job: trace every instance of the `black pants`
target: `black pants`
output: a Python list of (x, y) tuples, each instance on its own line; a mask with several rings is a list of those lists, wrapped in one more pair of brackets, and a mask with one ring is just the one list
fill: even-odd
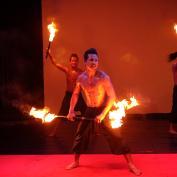
[(101, 113), (103, 109), (103, 107), (97, 108), (91, 108), (89, 107), (86, 109), (85, 116), (86, 117), (94, 120), (81, 120), (78, 125), (74, 142), (73, 147), (73, 149), (74, 153), (79, 154), (81, 154), (85, 152), (88, 148), (93, 137), (96, 125), (100, 127), (102, 130), (103, 134), (108, 142), (109, 145), (112, 153), (115, 154), (125, 154), (130, 153), (130, 150), (128, 146), (124, 142), (119, 130), (117, 129), (113, 129), (110, 127), (108, 118), (105, 118), (101, 124), (98, 124), (94, 121), (95, 117)]
[[(65, 94), (64, 98), (63, 99), (59, 113), (59, 115), (64, 116), (66, 116), (68, 114), (70, 105), (70, 101), (72, 96), (72, 92), (70, 92), (66, 91)], [(85, 101), (84, 100), (81, 94), (80, 93), (78, 100), (77, 105), (76, 103), (75, 111), (79, 111), (81, 114), (82, 115), (84, 114), (86, 107)], [(62, 118), (64, 119), (60, 118), (59, 119), (55, 119), (52, 124), (51, 129), (50, 135), (51, 134), (53, 136), (55, 136), (57, 132), (57, 129), (59, 125), (61, 122), (61, 120), (65, 121), (68, 119)]]
[(173, 123), (177, 123), (177, 85), (175, 85), (173, 89), (172, 105), (171, 115), (170, 118), (170, 122)]
[[(66, 90), (65, 95), (62, 101), (61, 107), (59, 113), (59, 115), (67, 115), (69, 111), (71, 96), (72, 98), (72, 92), (67, 91)], [(80, 111), (82, 115), (85, 111), (86, 107), (86, 106), (85, 102), (81, 94), (80, 93), (78, 100), (77, 105), (76, 103), (75, 111)]]

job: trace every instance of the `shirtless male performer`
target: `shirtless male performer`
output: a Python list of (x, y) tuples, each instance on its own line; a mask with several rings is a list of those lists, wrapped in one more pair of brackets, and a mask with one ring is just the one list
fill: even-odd
[(176, 134), (177, 136), (177, 130), (175, 130), (174, 125), (175, 124), (177, 123), (177, 62), (176, 60), (177, 56), (177, 52), (173, 52), (175, 53), (171, 53), (169, 56), (169, 62), (173, 61), (172, 65), (173, 81), (174, 84), (173, 89), (172, 105), (172, 107), (170, 119), (169, 133), (174, 134)]
[[(63, 98), (61, 106), (58, 114), (66, 116), (68, 113), (70, 105), (70, 100), (74, 89), (76, 84), (76, 81), (78, 77), (83, 71), (78, 67), (79, 63), (79, 58), (77, 54), (73, 53), (71, 55), (69, 60), (70, 62), (70, 66), (68, 67), (56, 62), (56, 60), (54, 59), (49, 51), (48, 55), (53, 65), (57, 67), (60, 70), (65, 73), (66, 79), (66, 89), (64, 98)], [(81, 115), (85, 112), (86, 105), (83, 98), (81, 94), (79, 96), (79, 100), (75, 108), (75, 111), (79, 111)], [(60, 121), (58, 120), (60, 119), (56, 119), (55, 121), (54, 127), (52, 127), (52, 131), (50, 132), (49, 136), (55, 137), (56, 135), (58, 125)]]
[(74, 91), (71, 99), (69, 112), (67, 116), (69, 120), (74, 121), (75, 114), (74, 109), (76, 104), (78, 100), (79, 95), (82, 91), (85, 97), (87, 106), (84, 116), (90, 120), (80, 120), (78, 125), (74, 142), (73, 146), (74, 156), (74, 162), (73, 162), (65, 168), (68, 170), (78, 167), (79, 165), (80, 154), (84, 153), (88, 146), (92, 135), (94, 130), (95, 124), (99, 124), (99, 126), (104, 131), (102, 131), (109, 144), (111, 150), (113, 154), (123, 154), (125, 158), (128, 165), (130, 171), (137, 175), (141, 175), (141, 171), (135, 166), (131, 157), (129, 147), (125, 144), (121, 134), (117, 135), (116, 130), (110, 127), (108, 118), (106, 116), (112, 107), (114, 102), (116, 98), (115, 92), (109, 77), (105, 72), (98, 70), (98, 54), (95, 48), (90, 48), (85, 52), (84, 56), (84, 60), (86, 68), (85, 72), (84, 72), (78, 77)]

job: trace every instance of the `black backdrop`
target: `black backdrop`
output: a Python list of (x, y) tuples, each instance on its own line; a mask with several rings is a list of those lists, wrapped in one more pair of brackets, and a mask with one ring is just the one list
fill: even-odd
[[(43, 107), (44, 101), (44, 94), (43, 71), (43, 61), (42, 26), (42, 9), (41, 0), (33, 0), (21, 2), (17, 0), (15, 1), (10, 1), (6, 0), (0, 7), (0, 73), (0, 100), (1, 116), (0, 120), (8, 117), (15, 118), (17, 114), (22, 112), (21, 108), (27, 105), (31, 105), (39, 107)], [(4, 115), (8, 114), (8, 116)]]

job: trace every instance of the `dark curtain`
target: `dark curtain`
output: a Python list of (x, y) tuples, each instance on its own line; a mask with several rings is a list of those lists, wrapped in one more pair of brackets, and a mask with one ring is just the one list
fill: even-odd
[(10, 1), (6, 0), (1, 6), (0, 19), (0, 107), (1, 111), (0, 120), (4, 119), (4, 117), (16, 117), (15, 114), (21, 114), (24, 110), (23, 108), (26, 106), (31, 107), (29, 106), (43, 107), (44, 101), (44, 94), (43, 71), (43, 58), (42, 25), (42, 6), (40, 0), (22, 1)]

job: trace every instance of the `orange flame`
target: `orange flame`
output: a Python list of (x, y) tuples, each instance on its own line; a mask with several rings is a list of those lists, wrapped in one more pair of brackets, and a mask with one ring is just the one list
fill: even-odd
[(56, 31), (57, 31), (56, 26), (53, 21), (52, 23), (48, 25), (48, 29), (50, 34), (49, 39), (50, 42), (52, 42), (55, 36)]
[(126, 113), (125, 114), (125, 110), (131, 109), (133, 107), (139, 105), (139, 104), (135, 98), (134, 97), (134, 96), (130, 98), (130, 101), (128, 101), (125, 99), (121, 101), (117, 102), (114, 103), (114, 106), (118, 109), (109, 112), (109, 118), (111, 122), (111, 127), (113, 128), (117, 128), (121, 127), (123, 123), (122, 118), (125, 117)]
[(49, 108), (46, 107), (42, 109), (37, 109), (33, 107), (32, 107), (29, 113), (29, 115), (30, 115), (36, 118), (41, 119), (43, 123), (51, 122), (53, 120), (57, 117), (57, 115), (49, 113)]
[(175, 32), (177, 33), (177, 24), (175, 24), (174, 27)]

